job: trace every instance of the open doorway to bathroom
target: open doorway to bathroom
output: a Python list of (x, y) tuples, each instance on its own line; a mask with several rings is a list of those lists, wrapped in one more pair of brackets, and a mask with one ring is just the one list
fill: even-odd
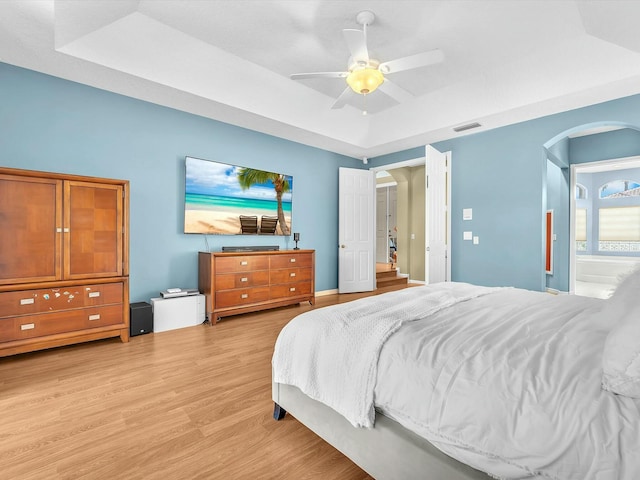
[(573, 277), (575, 294), (585, 296), (600, 298), (608, 298), (615, 290), (621, 278), (640, 265), (640, 156), (627, 158), (573, 165), (571, 170), (572, 196), (571, 209), (573, 245), (571, 247), (575, 273)]

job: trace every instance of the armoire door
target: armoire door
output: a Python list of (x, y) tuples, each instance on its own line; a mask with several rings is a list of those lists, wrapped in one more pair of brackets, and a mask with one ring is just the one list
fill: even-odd
[(62, 198), (62, 180), (22, 176), (0, 175), (0, 285), (33, 282), (60, 280), (61, 276)]
[(76, 279), (111, 276), (121, 276), (123, 271), (123, 187), (119, 185), (104, 184), (76, 181), (65, 181), (64, 186), (64, 279)]

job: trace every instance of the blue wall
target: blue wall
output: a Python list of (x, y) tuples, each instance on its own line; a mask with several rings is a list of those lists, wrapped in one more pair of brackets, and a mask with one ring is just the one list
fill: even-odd
[(547, 155), (547, 158), (560, 168), (568, 168), (570, 163), (569, 155), (570, 145), (570, 137), (565, 137), (549, 147), (546, 151)]
[(570, 173), (569, 168), (560, 168), (553, 162), (547, 161), (547, 209), (553, 210), (553, 232), (556, 238), (553, 242), (552, 273), (546, 276), (546, 286), (559, 291), (568, 291), (569, 279), (569, 254), (570, 230), (569, 217), (570, 205), (569, 201)]
[(592, 135), (571, 138), (569, 142), (569, 156), (571, 164), (578, 164), (634, 156), (640, 154), (640, 131), (627, 128), (619, 130)]
[[(301, 233), (300, 247), (316, 249), (316, 291), (337, 288), (338, 166), (360, 168), (361, 163), (347, 157), (230, 125), (5, 64), (0, 63), (0, 166), (130, 180), (130, 294), (132, 302), (149, 300), (161, 290), (174, 286), (197, 288), (197, 252), (206, 249), (203, 235), (183, 235), (184, 207), (184, 157), (189, 156), (285, 173), (294, 176), (292, 231)], [(291, 237), (229, 236), (213, 236), (208, 237), (210, 250), (219, 250), (224, 245), (279, 245), (281, 249), (294, 247)]]
[[(301, 247), (317, 250), (316, 290), (325, 290), (337, 287), (338, 167), (364, 168), (360, 162), (347, 157), (167, 108), (0, 63), (0, 162), (2, 166), (125, 179), (131, 181), (131, 301), (146, 300), (168, 286), (196, 287), (197, 281), (196, 251), (205, 249), (204, 236), (183, 234), (184, 156), (190, 156), (286, 173), (294, 176), (293, 231), (301, 232)], [(569, 150), (570, 164), (640, 154), (640, 137), (633, 129), (577, 138), (554, 148), (569, 132), (609, 123), (635, 127), (640, 126), (640, 96), (633, 96), (436, 143), (438, 151), (452, 151), (452, 279), (486, 285), (510, 285), (542, 291), (547, 283), (544, 273), (544, 212), (547, 207), (547, 152), (564, 157)], [(207, 236), (212, 251), (224, 245), (277, 244), (282, 248), (294, 246), (290, 238)], [(368, 168), (424, 156), (423, 146), (371, 159)], [(462, 240), (462, 230), (471, 230), (480, 238), (479, 246)], [(462, 208), (473, 208), (473, 220), (462, 223)], [(555, 255), (560, 265), (568, 264), (568, 259)]]
[(375, 157), (370, 163), (370, 167), (374, 167), (383, 165), (396, 163), (404, 161), (411, 160), (419, 158), (423, 158), (425, 155), (425, 146), (414, 148), (393, 153), (381, 156)]
[[(610, 124), (633, 127), (640, 127), (640, 95), (628, 97), (436, 143), (434, 147), (441, 151), (452, 151), (451, 259), (452, 263), (452, 280), (469, 282), (484, 285), (509, 285), (543, 291), (546, 285), (544, 270), (544, 213), (547, 207), (547, 147), (560, 156), (566, 156), (566, 143), (556, 149), (550, 148), (570, 133), (592, 127)], [(588, 140), (571, 139), (568, 148), (570, 153), (572, 147), (594, 153), (595, 145), (583, 147), (582, 142), (599, 142), (597, 155), (591, 155), (589, 160), (618, 157), (623, 153), (631, 155), (640, 153), (637, 136), (628, 133), (616, 134), (625, 137), (625, 148), (611, 140), (609, 134), (594, 135)], [(374, 167), (414, 156), (413, 149), (390, 156), (372, 158), (370, 163)], [(481, 240), (478, 245), (463, 241), (463, 230), (471, 230)], [(462, 223), (462, 208), (473, 208), (473, 220)], [(568, 265), (568, 258), (562, 258), (563, 253), (557, 250), (555, 259), (558, 265)]]

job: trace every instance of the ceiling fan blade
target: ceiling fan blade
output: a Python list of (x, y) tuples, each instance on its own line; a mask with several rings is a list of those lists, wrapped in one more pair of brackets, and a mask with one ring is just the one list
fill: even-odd
[(305, 73), (293, 74), (289, 77), (294, 80), (308, 79), (311, 78), (345, 78), (348, 76), (348, 72), (315, 72), (311, 73)]
[(348, 46), (352, 59), (357, 62), (364, 62), (365, 64), (369, 62), (369, 56), (366, 39), (366, 35), (363, 30), (351, 29), (344, 29), (343, 34)]
[(331, 109), (339, 109), (343, 107), (351, 97), (354, 92), (353, 91), (350, 87), (347, 87), (336, 100), (332, 106), (331, 105)]
[(438, 49), (433, 50), (413, 55), (382, 63), (378, 67), (384, 74), (388, 74), (422, 67), (442, 62), (444, 59), (444, 53)]
[(401, 103), (408, 101), (414, 98), (414, 95), (409, 92), (396, 84), (392, 82), (387, 79), (377, 88), (387, 95), (398, 102)]

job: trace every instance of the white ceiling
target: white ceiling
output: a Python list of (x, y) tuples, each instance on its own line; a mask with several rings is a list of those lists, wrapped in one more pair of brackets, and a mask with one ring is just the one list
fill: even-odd
[[(457, 136), (451, 128), (474, 121), (483, 125), (474, 132), (640, 92), (640, 36), (637, 32), (640, 1), (540, 0), (415, 0), (365, 1), (353, 0), (1, 0), (0, 5), (0, 61), (27, 68), (358, 158), (376, 156)], [(370, 55), (383, 62), (438, 48), (444, 52), (444, 63), (392, 75), (388, 78), (414, 95), (413, 100), (398, 104), (379, 90), (366, 97), (368, 115), (362, 115), (364, 97), (355, 94), (347, 106), (339, 110), (329, 108), (345, 88), (344, 79), (290, 80), (290, 73), (346, 70), (349, 54), (341, 29), (360, 28), (354, 17), (360, 10), (373, 10), (377, 20), (367, 29)]]

